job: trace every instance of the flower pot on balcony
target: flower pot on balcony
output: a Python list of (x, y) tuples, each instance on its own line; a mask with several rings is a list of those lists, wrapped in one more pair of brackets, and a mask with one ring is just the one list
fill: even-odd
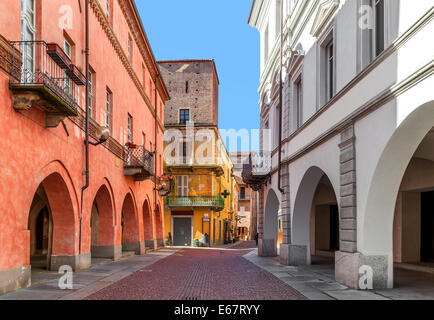
[(66, 73), (77, 85), (82, 86), (86, 85), (86, 78), (84, 74), (79, 70), (77, 66), (73, 65), (71, 65), (69, 69), (66, 70)]
[(57, 65), (63, 69), (69, 69), (71, 65), (71, 61), (70, 59), (58, 44), (54, 43), (48, 43), (47, 46), (47, 54), (55, 61)]
[(137, 147), (137, 145), (132, 142), (128, 142), (124, 145), (128, 148), (131, 149), (136, 149)]

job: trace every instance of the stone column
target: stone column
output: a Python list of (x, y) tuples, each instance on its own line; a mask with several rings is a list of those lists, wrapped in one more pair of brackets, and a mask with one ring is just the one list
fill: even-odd
[(349, 287), (356, 289), (377, 289), (390, 287), (390, 283), (388, 280), (388, 256), (367, 256), (357, 252), (357, 204), (356, 149), (356, 139), (353, 124), (343, 130), (341, 134), (340, 153), (340, 193), (339, 197), (340, 209), (340, 251), (336, 252), (335, 261), (335, 277), (337, 281)]
[(352, 124), (341, 133), (340, 156), (340, 238), (340, 251), (351, 253), (357, 252), (357, 213), (356, 190), (356, 154), (354, 128)]
[(258, 253), (259, 257), (264, 255), (263, 248), (263, 236), (264, 214), (264, 187), (262, 187), (258, 192), (259, 199), (258, 200), (258, 210), (257, 214), (258, 218), (258, 227), (257, 225), (258, 233)]

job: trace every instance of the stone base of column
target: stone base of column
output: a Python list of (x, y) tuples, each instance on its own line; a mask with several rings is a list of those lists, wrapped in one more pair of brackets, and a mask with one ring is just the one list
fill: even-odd
[(79, 255), (52, 255), (50, 261), (51, 259), (50, 266), (50, 271), (58, 271), (61, 266), (67, 265), (71, 267), (75, 271), (83, 270), (87, 269), (91, 267), (91, 252)]
[(146, 251), (145, 246), (145, 242), (132, 242), (130, 243), (123, 243), (122, 246), (122, 250), (125, 251), (131, 251), (135, 252), (136, 255), (141, 255), (145, 254)]
[(258, 255), (262, 257), (276, 257), (277, 255), (277, 247), (276, 240), (274, 239), (259, 239), (258, 244)]
[[(335, 256), (335, 275), (336, 281), (353, 289), (377, 289), (392, 288), (393, 284), (392, 275), (389, 276), (388, 269), (388, 256), (366, 256), (359, 253), (349, 253), (338, 251)], [(369, 287), (371, 283), (373, 287)]]
[(164, 248), (165, 246), (164, 239), (157, 239), (157, 248)]
[(145, 246), (146, 250), (155, 250), (155, 244), (154, 240), (145, 240)]
[(299, 245), (281, 244), (280, 249), (280, 261), (281, 265), (296, 266), (310, 265), (310, 257), (308, 254), (308, 247), (306, 246)]
[(122, 256), (122, 247), (120, 246), (93, 246), (91, 249), (92, 257), (97, 258), (112, 259), (115, 261), (119, 260)]
[(0, 270), (0, 295), (20, 289), (29, 287), (31, 284), (31, 267), (30, 265), (24, 266), (16, 268), (4, 270)]

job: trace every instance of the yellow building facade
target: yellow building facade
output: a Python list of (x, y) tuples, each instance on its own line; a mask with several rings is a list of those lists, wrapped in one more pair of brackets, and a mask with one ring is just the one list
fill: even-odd
[[(235, 221), (237, 202), (236, 194), (239, 189), (233, 176), (233, 165), (221, 138), (217, 128), (192, 127), (172, 129), (178, 141), (168, 138), (165, 143), (164, 168), (165, 174), (172, 177), (171, 192), (165, 198), (164, 218), (165, 222), (165, 236), (170, 245), (179, 246), (216, 246), (231, 242), (234, 236)], [(202, 138), (207, 135), (207, 139)]]

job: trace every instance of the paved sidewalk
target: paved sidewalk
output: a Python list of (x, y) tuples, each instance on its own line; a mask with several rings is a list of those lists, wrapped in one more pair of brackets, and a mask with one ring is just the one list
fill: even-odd
[(317, 261), (315, 265), (294, 267), (290, 266), (284, 266), (280, 264), (278, 258), (265, 258), (257, 256), (257, 249), (243, 256), (247, 260), (253, 263), (259, 267), (269, 272), (279, 279), (297, 290), (307, 298), (315, 300), (434, 300), (434, 274), (395, 269), (395, 288), (369, 291), (364, 291), (354, 290), (335, 282), (333, 265), (331, 265), (327, 259)]
[(58, 280), (62, 275), (56, 272), (40, 271), (36, 271), (32, 272), (32, 286), (28, 288), (9, 293), (4, 295), (0, 295), (0, 300), (80, 300), (126, 277), (175, 253), (176, 250), (163, 249), (158, 251), (139, 256), (134, 256), (115, 261), (104, 259), (97, 259), (93, 260), (93, 266), (89, 269), (77, 272), (73, 274), (73, 281), (74, 285), (72, 290), (61, 290), (58, 286)]
[(265, 258), (257, 256), (257, 250), (254, 250), (243, 256), (247, 260), (253, 263), (259, 267), (269, 272), (279, 279), (292, 287), (309, 299), (314, 300), (388, 300), (388, 298), (373, 292), (353, 290), (334, 281), (334, 271), (329, 264), (320, 264), (316, 265), (295, 267), (291, 266), (284, 266), (280, 264), (278, 258)]

